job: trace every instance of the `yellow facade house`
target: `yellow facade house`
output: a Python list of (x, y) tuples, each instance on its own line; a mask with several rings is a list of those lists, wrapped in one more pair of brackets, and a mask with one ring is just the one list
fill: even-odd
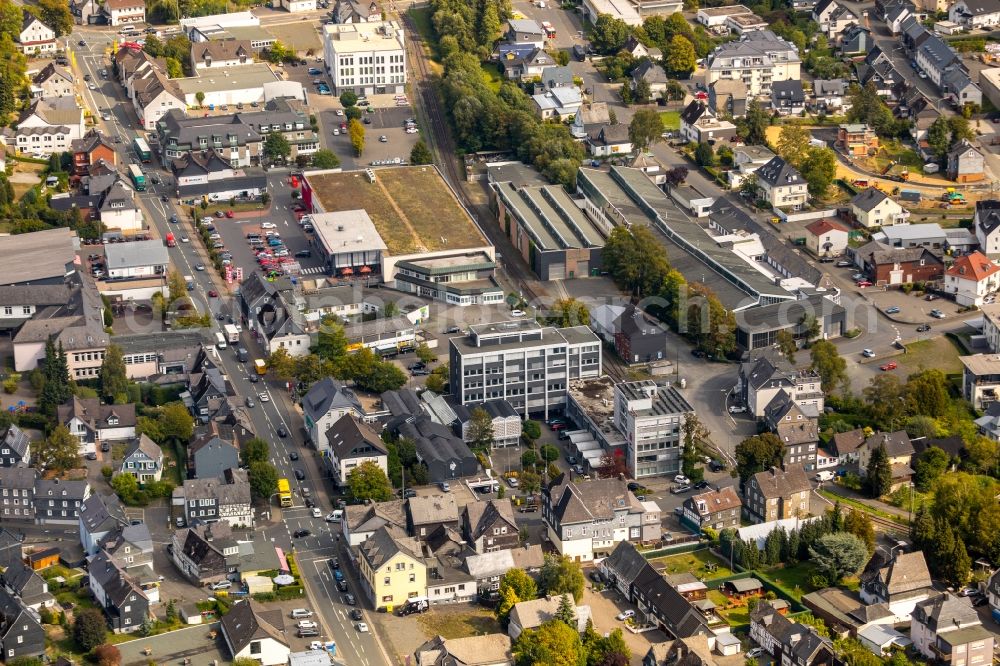
[(418, 541), (396, 526), (380, 527), (358, 547), (358, 560), (364, 590), (377, 610), (385, 609), (389, 611), (414, 597), (425, 597), (427, 593), (426, 567), (421, 556), (422, 549)]

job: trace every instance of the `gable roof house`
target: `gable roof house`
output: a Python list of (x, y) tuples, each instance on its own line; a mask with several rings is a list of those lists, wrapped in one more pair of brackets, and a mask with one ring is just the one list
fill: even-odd
[(469, 546), (477, 553), (485, 553), (516, 548), (520, 543), (518, 526), (515, 519), (511, 501), (507, 499), (492, 499), (486, 502), (476, 502), (465, 505), (462, 509), (460, 519), (462, 535)]
[(206, 522), (227, 521), (231, 527), (252, 526), (254, 513), (251, 504), (251, 496), (246, 469), (227, 469), (222, 476), (217, 478), (186, 480), (183, 485), (174, 489), (171, 501), (175, 507), (183, 507), (181, 511), (186, 524), (190, 525), (198, 521)]
[(382, 14), (378, 4), (373, 1), (357, 0), (336, 0), (334, 7), (330, 14), (335, 24), (350, 23), (377, 22), (381, 21)]
[(38, 55), (56, 51), (57, 43), (55, 31), (49, 27), (29, 12), (22, 10), (22, 22), (19, 33), (15, 36), (19, 50), (26, 55)]
[(984, 29), (995, 26), (1000, 25), (1000, 0), (957, 0), (948, 9), (948, 19), (970, 30), (975, 29)]
[(16, 150), (39, 155), (47, 155), (69, 151), (73, 140), (82, 138), (85, 126), (83, 110), (78, 105), (74, 96), (34, 100), (33, 104), (23, 111), (20, 117), (14, 135)]
[(783, 465), (796, 463), (801, 464), (805, 470), (815, 469), (817, 445), (819, 441), (818, 430), (818, 416), (811, 411), (800, 407), (788, 393), (780, 392), (765, 409), (764, 421), (783, 443)]
[[(4, 521), (33, 521), (35, 517), (34, 498), (37, 471), (30, 467), (0, 467), (0, 507)], [(6, 532), (0, 528), (0, 567), (10, 566), (4, 563), (3, 554), (4, 542)], [(18, 553), (17, 559), (20, 560), (20, 540), (16, 549)]]
[(992, 659), (996, 638), (993, 632), (985, 628), (969, 597), (959, 597), (947, 592), (932, 598), (918, 603), (913, 612), (910, 624), (910, 634), (915, 648), (922, 655), (936, 662), (956, 666), (977, 663), (989, 663)]
[(311, 442), (315, 445), (323, 441), (324, 436), (336, 422), (349, 413), (358, 418), (363, 418), (365, 414), (363, 407), (353, 391), (331, 377), (326, 377), (312, 386), (302, 400), (305, 427), (309, 434)]
[(196, 76), (200, 75), (202, 71), (214, 68), (228, 68), (237, 67), (254, 63), (254, 52), (250, 40), (242, 39), (235, 39), (231, 40), (211, 40), (204, 42), (192, 42), (190, 56), (193, 71)]
[(891, 285), (937, 280), (943, 277), (944, 269), (943, 260), (924, 246), (902, 248), (876, 249), (863, 259), (864, 269), (873, 283)]
[(134, 579), (118, 566), (103, 550), (91, 560), (89, 568), (89, 584), (94, 597), (104, 612), (114, 633), (129, 633), (139, 630), (150, 614), (150, 600)]
[(963, 306), (973, 306), (978, 307), (982, 305), (986, 296), (1000, 288), (1000, 267), (983, 254), (977, 250), (970, 254), (959, 257), (955, 262), (945, 273), (945, 291), (954, 295), (956, 303)]
[(906, 431), (897, 431), (892, 433), (878, 432), (866, 439), (865, 443), (859, 450), (859, 470), (864, 477), (872, 454), (880, 445), (885, 448), (889, 463), (892, 467), (892, 482), (890, 487), (893, 491), (910, 481), (914, 473), (911, 467), (915, 449)]
[(919, 68), (927, 74), (928, 79), (940, 88), (945, 74), (948, 69), (955, 66), (962, 67), (961, 62), (956, 52), (943, 40), (935, 34), (930, 34), (916, 50), (915, 58)]
[(930, 574), (923, 553), (919, 551), (909, 553), (896, 551), (892, 555), (880, 547), (873, 555), (866, 565), (860, 577), (860, 599), (865, 604), (885, 604), (893, 616), (893, 623), (908, 622), (916, 605), (935, 594)]
[(535, 47), (540, 49), (544, 47), (545, 41), (545, 32), (539, 23), (530, 19), (509, 19), (507, 22), (507, 29), (504, 37), (506, 42), (521, 44), (530, 44)]
[(239, 545), (233, 537), (228, 522), (203, 523), (187, 528), (176, 530), (172, 536), (172, 560), (176, 568), (189, 579), (201, 585), (217, 582), (226, 579), (237, 571), (236, 564), (230, 561), (239, 554)]
[(869, 187), (853, 197), (850, 202), (851, 214), (858, 223), (867, 228), (881, 227), (904, 223), (908, 220), (910, 213), (885, 193), (875, 187)]
[(453, 639), (446, 639), (439, 635), (427, 641), (415, 650), (414, 655), (416, 666), (512, 666), (514, 662), (511, 650), (511, 638), (505, 634), (496, 633)]
[(864, 27), (858, 24), (855, 24), (848, 27), (842, 34), (839, 41), (839, 48), (842, 55), (854, 55), (867, 53), (871, 49), (874, 44), (870, 29)]
[[(82, 138), (75, 140), (71, 143), (71, 150), (74, 159), (73, 168), (73, 176), (79, 179), (88, 174), (92, 165), (96, 165), (103, 160), (106, 165), (113, 167), (117, 161), (117, 154), (111, 141), (98, 129), (94, 128), (88, 131)], [(97, 195), (101, 192), (101, 188), (93, 188), (93, 191), (88, 191), (89, 195)]]
[(163, 456), (161, 448), (147, 436), (143, 433), (127, 447), (119, 471), (123, 474), (132, 474), (140, 484), (159, 481), (162, 475), (163, 467)]
[(812, 17), (819, 25), (821, 30), (832, 40), (842, 33), (849, 25), (857, 23), (858, 17), (851, 12), (849, 8), (835, 0), (820, 0), (812, 10)]
[(644, 81), (649, 84), (650, 91), (654, 99), (659, 96), (665, 93), (668, 84), (670, 80), (665, 71), (660, 65), (650, 60), (643, 60), (633, 71), (631, 84), (633, 88), (637, 85), (639, 81)]
[[(154, 581), (153, 570), (153, 542), (148, 526), (144, 523), (116, 526), (99, 540), (98, 547), (105, 554), (120, 568), (137, 579), (141, 585)], [(158, 589), (155, 593), (158, 601)]]
[(27, 467), (31, 459), (31, 443), (27, 434), (16, 425), (10, 424), (0, 439), (0, 467)]
[(708, 107), (717, 115), (729, 114), (733, 118), (745, 117), (748, 101), (747, 86), (741, 80), (721, 79), (709, 85), (708, 96)]
[(294, 291), (290, 279), (282, 278), (271, 281), (264, 278), (262, 273), (254, 272), (242, 283), (239, 301), (248, 329), (262, 339), (269, 354), (282, 347), (290, 356), (302, 356), (309, 352), (310, 338), (306, 330), (306, 323), (294, 302)]
[(35, 484), (34, 499), (36, 523), (45, 524), (77, 525), (79, 520), (79, 510), (90, 494), (90, 486), (88, 480), (37, 479)]
[(188, 474), (193, 478), (212, 478), (222, 476), (226, 469), (240, 467), (239, 449), (231, 443), (212, 433), (207, 433), (194, 439), (188, 447)]
[(733, 164), (735, 168), (728, 171), (729, 189), (737, 191), (745, 178), (775, 157), (774, 153), (764, 146), (739, 146), (734, 148)]
[(583, 103), (574, 117), (573, 121), (570, 125), (571, 134), (578, 139), (587, 139), (594, 130), (599, 129), (606, 125), (610, 124), (610, 117), (607, 102), (592, 102), (588, 103)]
[(407, 524), (408, 532), (419, 541), (423, 541), (427, 539), (439, 528), (443, 527), (453, 529), (457, 529), (459, 525), (459, 511), (453, 494), (437, 494), (412, 497), (407, 500)]
[(290, 649), (284, 634), (284, 625), (281, 610), (265, 611), (258, 603), (248, 598), (233, 605), (229, 613), (223, 616), (221, 623), (222, 634), (233, 659), (246, 658), (257, 660), (264, 666), (275, 666), (287, 664)]
[(45, 632), (35, 614), (18, 597), (0, 587), (0, 648), (5, 662), (20, 658), (41, 658), (45, 653)]
[[(519, 602), (512, 607), (509, 617), (508, 634), (514, 642), (525, 630), (535, 630), (543, 624), (555, 618), (562, 598), (558, 595), (547, 596), (541, 598)], [(577, 606), (570, 595), (569, 599), (573, 605), (575, 625), (578, 632), (583, 633), (591, 616), (591, 610), (589, 606)]]
[(633, 152), (633, 147), (629, 135), (628, 126), (623, 124), (604, 125), (599, 128), (592, 130), (587, 139), (587, 147), (589, 154), (595, 157), (606, 157), (614, 155), (626, 155)]
[(135, 405), (130, 403), (113, 405), (102, 404), (98, 398), (81, 398), (74, 396), (66, 403), (57, 407), (58, 423), (67, 427), (71, 433), (80, 441), (81, 454), (95, 452), (97, 446), (105, 442), (110, 442), (130, 440), (136, 436), (135, 429), (136, 424)]
[(146, 62), (140, 66), (127, 82), (126, 90), (130, 97), (143, 129), (147, 131), (155, 131), (159, 121), (172, 112), (186, 113), (187, 106), (184, 93), (177, 81), (170, 78), (157, 62)]
[(817, 256), (824, 257), (840, 256), (847, 248), (850, 230), (838, 221), (828, 218), (822, 218), (809, 224), (805, 228), (807, 232), (806, 239), (806, 247)]
[(982, 252), (991, 258), (1000, 258), (1000, 200), (991, 199), (977, 201), (973, 221), (973, 227)]
[(398, 605), (416, 596), (425, 596), (427, 589), (427, 567), (421, 555), (420, 543), (397, 528), (384, 526), (378, 529), (354, 551), (361, 579), (362, 591), (377, 610)]
[(710, 635), (709, 622), (705, 615), (690, 602), (659, 573), (648, 561), (632, 585), (633, 593), (632, 601), (636, 604), (639, 616), (646, 621), (657, 626), (668, 635), (679, 639), (702, 635)]
[(690, 103), (681, 113), (680, 117), (681, 125), (680, 133), (682, 138), (696, 143), (727, 139), (736, 135), (737, 129), (734, 124), (728, 121), (717, 119), (715, 115), (704, 102), (696, 100)]
[(800, 80), (787, 80), (772, 83), (771, 104), (772, 110), (780, 115), (802, 115), (805, 109), (805, 94)]
[(499, 44), (497, 54), (497, 61), (506, 78), (511, 80), (524, 81), (540, 76), (545, 69), (554, 66), (555, 62), (551, 56), (541, 48), (528, 44)]
[(387, 474), (388, 451), (378, 434), (371, 426), (361, 421), (351, 413), (342, 415), (326, 432), (325, 441), (321, 440), (317, 447), (333, 477), (335, 483), (342, 487), (346, 486), (351, 472), (365, 462), (372, 462)]
[(368, 505), (349, 505), (345, 508), (341, 523), (342, 529), (347, 545), (351, 547), (360, 545), (379, 529), (388, 526), (405, 532), (407, 525), (407, 504), (406, 500), (395, 499), (384, 502), (373, 503)]
[(968, 72), (958, 67), (953, 67), (945, 73), (942, 79), (941, 91), (946, 99), (955, 107), (960, 109), (968, 104), (975, 105), (982, 105), (982, 89), (973, 82)]
[(812, 370), (795, 368), (785, 359), (769, 352), (765, 352), (740, 364), (738, 392), (742, 402), (754, 417), (761, 419), (765, 416), (767, 408), (779, 394), (784, 393), (791, 395), (797, 404), (817, 416), (824, 411), (825, 404), (824, 395), (820, 389), (820, 376)]
[(49, 592), (47, 581), (23, 562), (18, 561), (13, 563), (4, 570), (2, 576), (3, 586), (12, 594), (18, 597), (25, 606), (35, 611), (39, 611), (42, 607), (51, 608), (56, 604), (55, 597)]
[(950, 149), (947, 155), (947, 172), (948, 178), (960, 183), (976, 182), (985, 178), (985, 160), (982, 153), (967, 140), (962, 139)]
[(654, 321), (642, 311), (636, 308), (633, 304), (628, 304), (615, 323), (614, 338), (615, 351), (627, 364), (640, 363), (663, 359), (667, 348), (667, 332), (665, 328)]
[(538, 94), (533, 95), (532, 99), (535, 105), (536, 114), (543, 119), (557, 118), (561, 120), (567, 120), (576, 113), (582, 104), (583, 98), (580, 90), (575, 87), (557, 87)]
[(682, 507), (681, 520), (699, 529), (707, 527), (717, 530), (728, 528), (739, 528), (742, 502), (735, 488), (730, 486), (714, 490), (707, 490), (684, 500)]
[(130, 523), (119, 498), (114, 494), (103, 495), (96, 493), (87, 498), (80, 507), (79, 514), (79, 527), (80, 539), (85, 555), (95, 555), (99, 550), (99, 543), (107, 534)]
[(776, 156), (756, 171), (761, 196), (775, 208), (789, 208), (793, 210), (798, 210), (807, 203), (809, 196), (806, 182), (799, 171), (780, 157)]
[(75, 94), (75, 78), (71, 71), (54, 63), (50, 63), (32, 77), (32, 96), (44, 99), (49, 98), (71, 96)]
[(105, 0), (102, 9), (102, 13), (106, 17), (108, 25), (113, 26), (126, 25), (136, 23), (144, 23), (146, 16), (145, 0)]
[(776, 520), (806, 516), (809, 511), (809, 497), (812, 487), (801, 464), (790, 464), (784, 471), (775, 467), (755, 474), (748, 480), (744, 493), (745, 499), (744, 510), (750, 520), (756, 523), (769, 522)]
[(629, 541), (619, 541), (609, 556), (602, 560), (599, 566), (602, 573), (610, 585), (617, 589), (624, 596), (628, 599), (634, 598), (633, 584), (649, 563), (636, 548)]

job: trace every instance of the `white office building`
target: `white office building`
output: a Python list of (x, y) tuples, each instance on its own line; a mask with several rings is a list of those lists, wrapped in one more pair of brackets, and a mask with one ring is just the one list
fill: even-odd
[(369, 22), (324, 25), (324, 54), (326, 67), (333, 83), (335, 95), (350, 89), (360, 95), (375, 94), (403, 94), (406, 81), (406, 58), (403, 31), (396, 21)]

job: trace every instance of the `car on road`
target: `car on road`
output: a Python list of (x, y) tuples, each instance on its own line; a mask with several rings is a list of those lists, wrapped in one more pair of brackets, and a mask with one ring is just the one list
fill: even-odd
[(291, 461), (295, 461), (299, 460), (299, 454), (294, 451), (289, 454), (289, 460)]
[(281, 438), (284, 438), (288, 436), (288, 431), (283, 425), (279, 425), (276, 430), (276, 434)]
[(682, 474), (677, 474), (673, 479), (674, 482), (678, 484), (690, 484), (690, 479)]
[(635, 616), (635, 611), (630, 609), (619, 613), (616, 617), (617, 620), (622, 621), (631, 618)]
[(194, 267), (196, 271), (204, 271), (205, 269), (205, 265), (201, 263), (197, 263)]
[(517, 318), (526, 316), (525, 315), (525, 311), (519, 309), (515, 309), (510, 312), (512, 317), (517, 317)]
[(86, 41), (81, 39), (81, 40), (78, 41), (78, 46), (83, 47), (84, 47), (87, 45)]
[(941, 311), (938, 309), (932, 309), (929, 314), (933, 317), (939, 319), (941, 319), (945, 318), (945, 314)]
[(278, 226), (274, 223), (270, 222), (265, 222), (260, 225), (262, 229), (276, 229), (277, 227)]
[(344, 575), (341, 569), (339, 567), (334, 569), (333, 574), (334, 574), (334, 578), (338, 581), (344, 580)]
[(824, 470), (817, 473), (814, 478), (818, 481), (823, 482), (833, 480), (834, 476), (834, 473), (828, 470)]
[(334, 557), (328, 560), (328, 565), (331, 571), (337, 571), (340, 567), (339, 562), (339, 558)]
[(102, 111), (101, 116), (102, 120), (106, 121), (110, 121), (111, 119), (111, 114), (107, 111)]
[(262, 392), (258, 394), (258, 397), (262, 403), (270, 402), (270, 398), (268, 394), (263, 392)]
[(889, 371), (894, 370), (898, 367), (896, 362), (890, 361), (880, 366), (880, 370), (885, 371)]
[(356, 621), (360, 621), (363, 617), (363, 612), (359, 609), (355, 608), (350, 611), (350, 616), (352, 620)]
[(184, 243), (188, 243), (190, 242), (189, 237), (185, 236), (181, 236), (180, 238), (180, 242)]
[(293, 535), (294, 538), (302, 538), (307, 537), (311, 535), (311, 531), (307, 529), (299, 529), (294, 532)]
[(388, 137), (385, 135), (380, 135), (379, 140), (379, 142), (386, 143), (388, 142)]
[(303, 471), (301, 469), (295, 468), (293, 471), (295, 478), (300, 481), (305, 480), (305, 475)]
[[(340, 523), (342, 519), (343, 515), (343, 510), (339, 509), (336, 509), (326, 516), (325, 521), (332, 523)], [(336, 563), (336, 558), (333, 558), (332, 562)], [(331, 565), (333, 568), (337, 568), (337, 566)]]
[(347, 592), (349, 588), (346, 580), (341, 579), (336, 581), (337, 588), (342, 592)]
[(862, 356), (866, 357), (867, 358), (874, 358), (876, 354), (875, 354), (874, 350), (873, 350), (869, 348), (865, 348), (862, 352)]
[(255, 403), (253, 399), (253, 398), (249, 396), (245, 398), (245, 403), (246, 407), (250, 408), (254, 408), (255, 407)]
[(355, 626), (357, 631), (360, 633), (368, 633), (369, 631), (368, 625), (364, 622), (357, 622)]
[(97, 90), (97, 87), (95, 83), (89, 83), (88, 86), (89, 90), (93, 91)]
[(93, 79), (89, 73), (84, 75), (84, 81), (89, 82)]
[(321, 510), (317, 507), (312, 507), (311, 514), (312, 518), (319, 518), (323, 517), (322, 514)]
[(350, 606), (356, 606), (356, 600), (354, 596), (350, 593), (346, 593), (343, 597), (344, 603)]
[(897, 306), (892, 306), (890, 307), (885, 309), (884, 311), (886, 315), (896, 314), (900, 312), (901, 311), (899, 307)]
[(728, 408), (729, 413), (734, 414), (742, 413), (746, 411), (746, 407), (741, 405), (733, 405)]
[(210, 587), (211, 590), (224, 590), (232, 588), (232, 584), (229, 580), (220, 581), (212, 584)]
[(212, 289), (207, 292), (208, 296), (212, 298), (216, 298), (220, 296), (219, 295), (218, 291)]
[(931, 329), (930, 325), (926, 324), (922, 324), (916, 328), (916, 332), (920, 333), (921, 332), (926, 332), (931, 330)]

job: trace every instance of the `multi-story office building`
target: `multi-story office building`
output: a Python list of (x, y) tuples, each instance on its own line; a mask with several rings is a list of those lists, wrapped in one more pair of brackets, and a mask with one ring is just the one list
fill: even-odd
[(673, 386), (661, 386), (650, 380), (619, 383), (615, 388), (614, 403), (614, 426), (625, 435), (626, 445), (625, 455), (628, 466), (635, 478), (673, 474), (679, 473), (681, 468), (681, 427), (687, 415), (695, 411)]
[(392, 21), (337, 24), (324, 25), (324, 47), (325, 65), (331, 78), (336, 95), (348, 90), (361, 94), (403, 93), (406, 80), (406, 58), (403, 31), (397, 22)]
[(709, 55), (707, 61), (708, 72), (707, 85), (720, 80), (738, 80), (744, 82), (749, 97), (770, 96), (772, 83), (777, 81), (796, 80), (800, 79), (801, 60), (796, 47), (789, 42), (778, 37), (771, 30), (760, 30), (747, 33), (739, 40), (722, 44)]
[(500, 398), (505, 399), (521, 414), (543, 414), (547, 419), (552, 411), (562, 411), (566, 401), (568, 383), (574, 380), (600, 377), (602, 370), (602, 353), (600, 339), (586, 326), (563, 328), (542, 327), (533, 318), (472, 326), (467, 335), (450, 338), (450, 391), (463, 404)]

